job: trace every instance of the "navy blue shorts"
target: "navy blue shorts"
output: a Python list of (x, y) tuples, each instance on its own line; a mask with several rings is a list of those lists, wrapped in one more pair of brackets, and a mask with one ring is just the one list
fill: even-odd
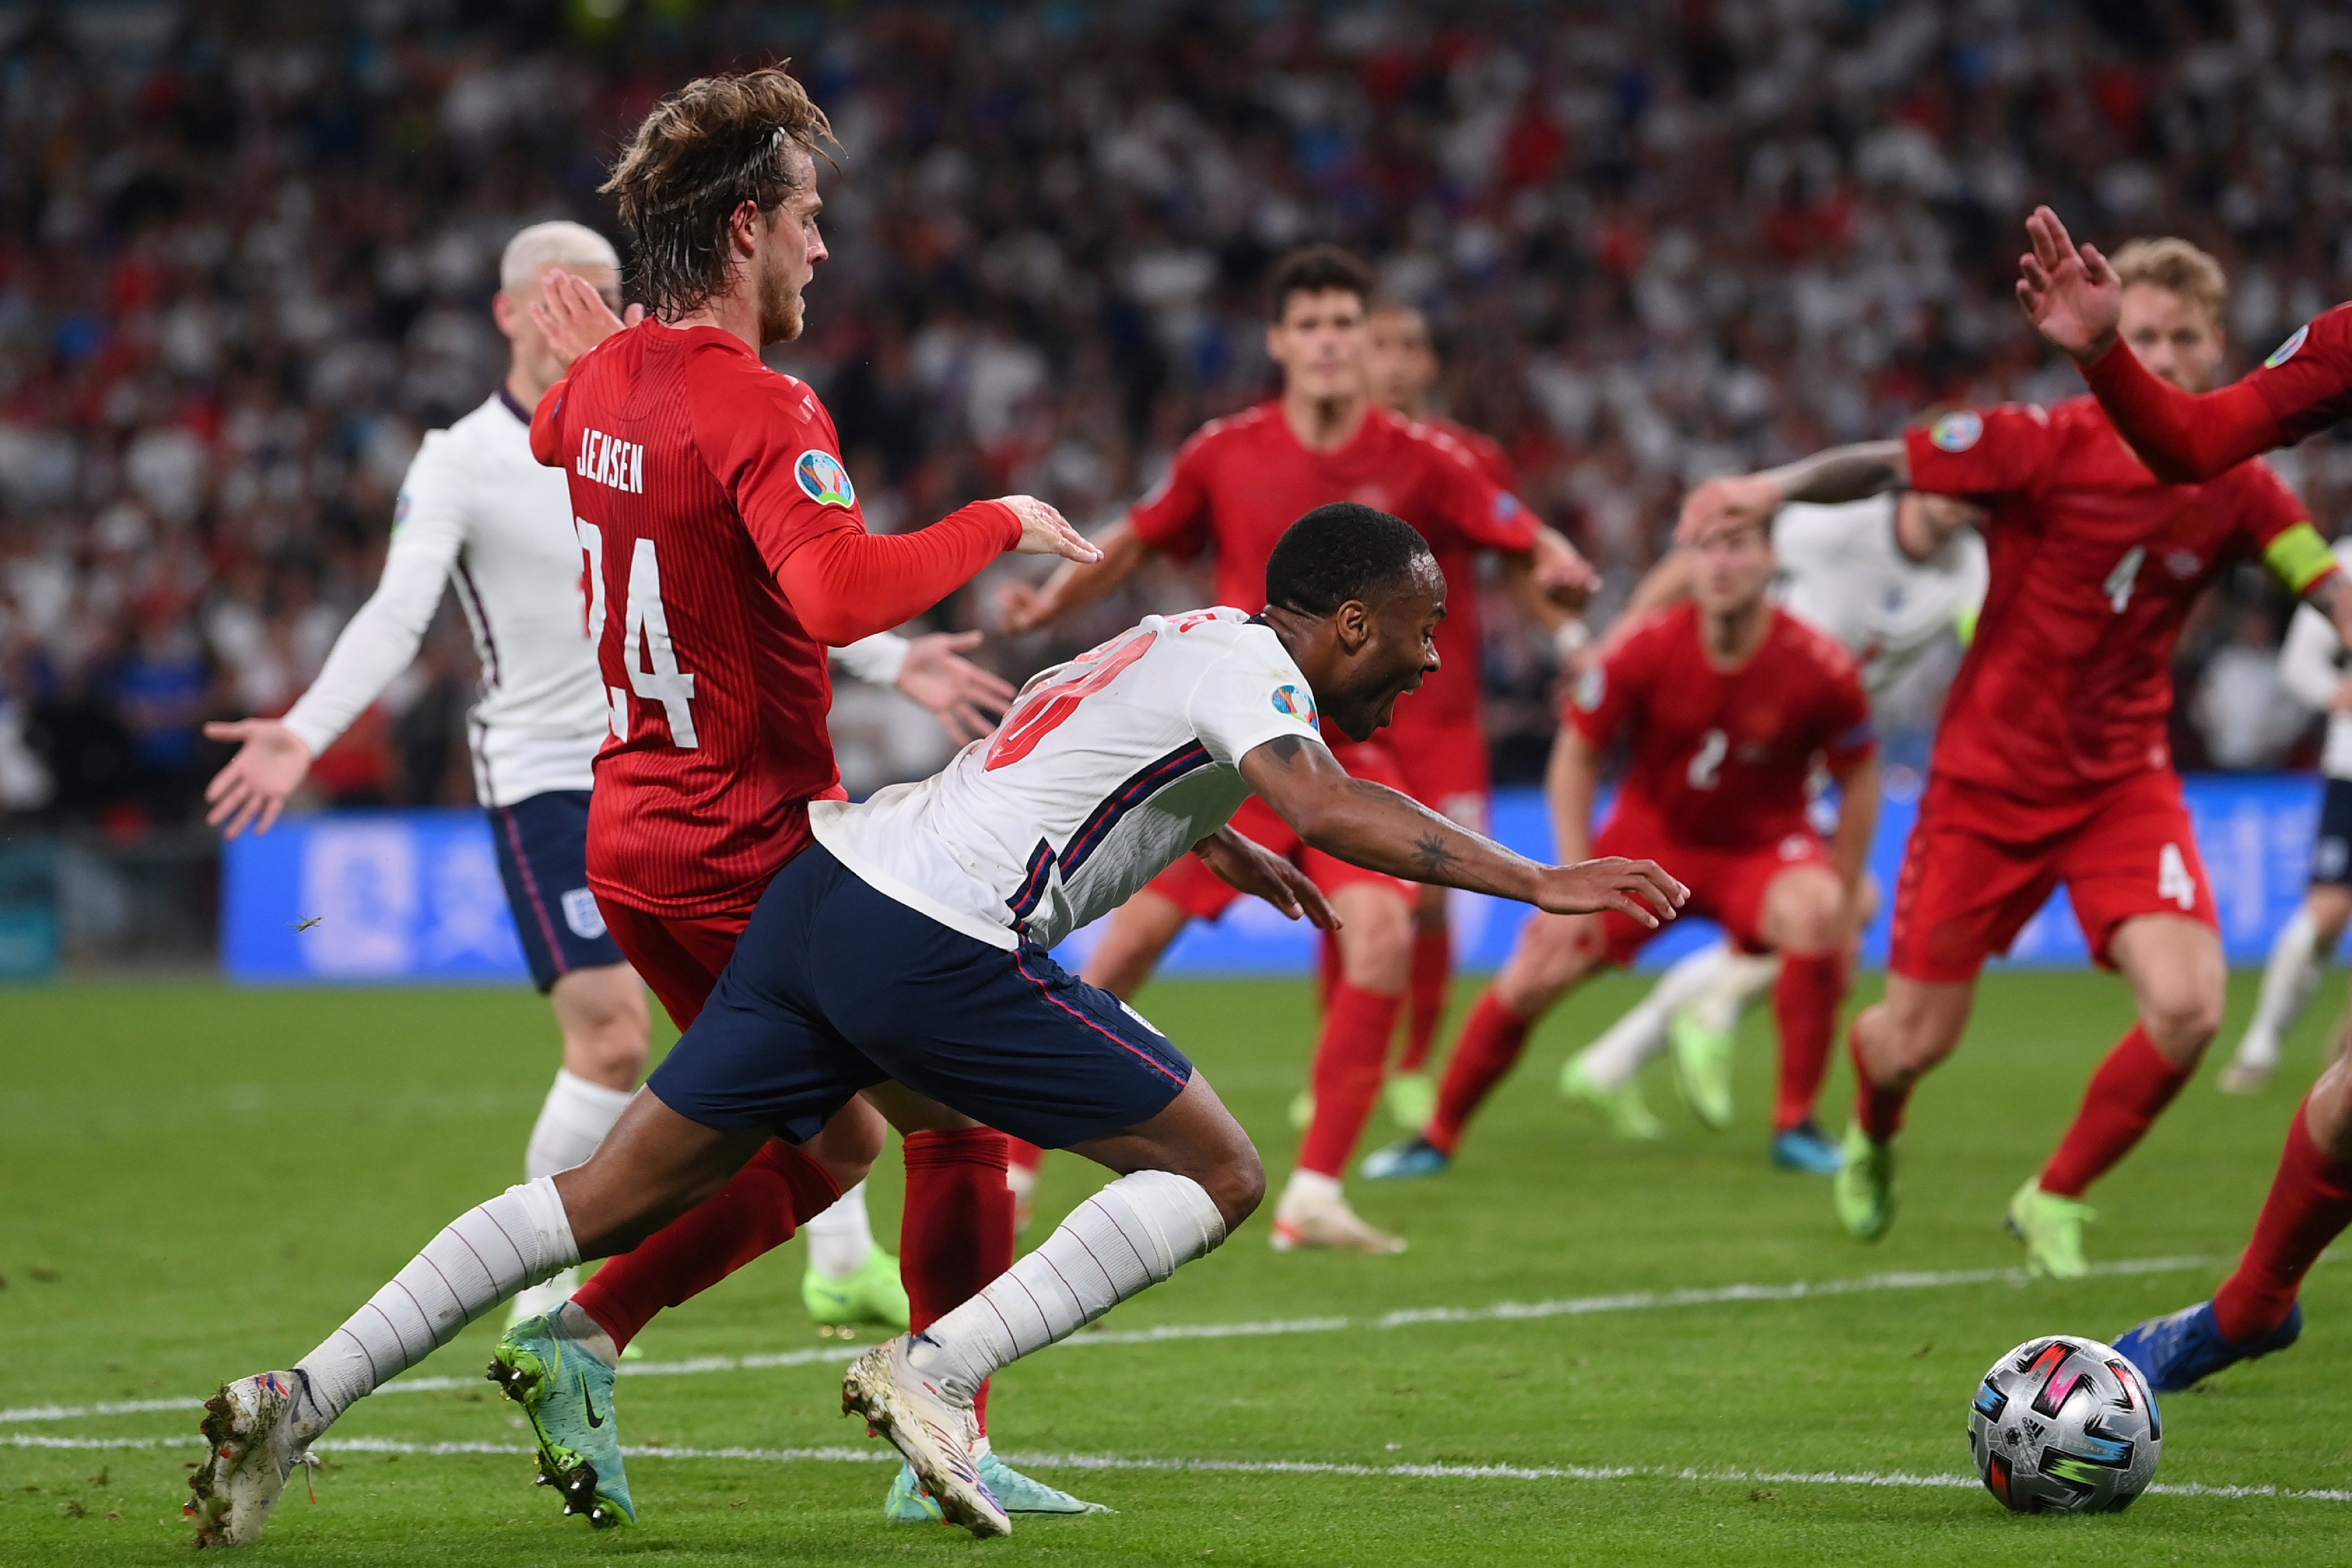
[(1063, 1148), (1136, 1126), (1161, 1111), (1189, 1082), (1193, 1068), (1184, 1054), (1108, 993), (1076, 979), (1034, 944), (1007, 952), (946, 926), (874, 889), (818, 845), (801, 852), (771, 881), (706, 1006), (646, 1084), (669, 1109), (709, 1127), (764, 1127), (794, 1143), (807, 1141), (857, 1091), (890, 1079), (987, 1125), (1045, 1148)]
[(2309, 881), (2315, 885), (2352, 886), (2352, 781), (2330, 778), (2326, 781), (2318, 830), (2313, 849)]
[(549, 791), (488, 811), (489, 825), (512, 915), (538, 990), (547, 994), (560, 977), (577, 969), (625, 963), (586, 883), (585, 855), (590, 791)]

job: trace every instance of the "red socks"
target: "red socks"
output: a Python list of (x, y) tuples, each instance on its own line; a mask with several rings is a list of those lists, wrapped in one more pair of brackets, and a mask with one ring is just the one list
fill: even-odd
[(1449, 1155), (1454, 1151), (1467, 1121), (1520, 1056), (1532, 1022), (1517, 1016), (1498, 1000), (1491, 984), (1479, 996), (1457, 1040), (1440, 1089), (1437, 1110), (1423, 1135), (1428, 1142)]
[(2310, 1102), (2307, 1096), (2289, 1129), (2278, 1171), (2241, 1265), (2213, 1297), (2217, 1325), (2224, 1338), (2238, 1343), (2259, 1338), (2277, 1328), (2292, 1309), (2303, 1277), (2325, 1248), (2352, 1222), (2352, 1161), (2336, 1161), (2315, 1144), (2305, 1122)]
[(1849, 1052), (1856, 1078), (1856, 1122), (1872, 1141), (1884, 1142), (1900, 1131), (1911, 1088), (1884, 1089), (1874, 1085), (1864, 1062), (1858, 1037), (1859, 1019), (1849, 1034)]
[(2157, 1050), (2143, 1026), (2136, 1026), (2103, 1061), (2089, 1084), (2081, 1110), (2039, 1178), (2042, 1192), (2076, 1198), (2133, 1148), (2192, 1074), (2194, 1068), (2177, 1067)]
[(1848, 977), (1843, 954), (1832, 953), (1813, 958), (1785, 958), (1774, 994), (1780, 1044), (1775, 1132), (1784, 1132), (1811, 1121), (1832, 1048), (1837, 1015), (1847, 990)]
[(1407, 1073), (1423, 1070), (1428, 1059), (1449, 997), (1453, 961), (1450, 930), (1443, 926), (1433, 929), (1416, 927), (1412, 956), (1407, 1043), (1399, 1065)]
[(717, 1194), (605, 1265), (572, 1299), (624, 1348), (659, 1310), (687, 1300), (793, 1237), (799, 1226), (839, 1199), (841, 1192), (823, 1165), (793, 1145), (772, 1140)]
[(1329, 988), (1324, 1024), (1313, 1064), (1314, 1116), (1300, 1148), (1299, 1168), (1337, 1178), (1341, 1175), (1379, 1098), (1388, 1046), (1404, 999), (1366, 991), (1338, 978)]
[[(919, 1331), (977, 1293), (1012, 1266), (1014, 1258), (1013, 1198), (1006, 1181), (1009, 1139), (991, 1128), (916, 1132), (903, 1141), (907, 1182), (901, 1236), (901, 1273), (909, 1297), (912, 1329)], [(986, 1385), (976, 1399), (984, 1434)]]

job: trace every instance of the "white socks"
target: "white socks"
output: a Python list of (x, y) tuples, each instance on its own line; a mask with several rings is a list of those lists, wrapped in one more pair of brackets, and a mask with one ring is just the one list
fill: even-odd
[(1077, 1206), (1046, 1241), (976, 1295), (915, 1336), (908, 1357), (914, 1369), (961, 1401), (970, 1403), (981, 1383), (1011, 1361), (1066, 1337), (1126, 1300), (1169, 1278), (1178, 1267), (1214, 1248), (1225, 1237), (1223, 1219), (1204, 1189), (1186, 1176), (1144, 1170), (1119, 1178)]
[(527, 1146), (525, 1175), (531, 1180), (559, 1173), (584, 1163), (634, 1097), (631, 1091), (605, 1088), (561, 1068), (545, 1100)]
[(808, 1239), (810, 1265), (821, 1274), (835, 1281), (845, 1280), (860, 1272), (875, 1247), (866, 1200), (866, 1182), (860, 1181), (824, 1211), (807, 1221), (802, 1228)]
[(1727, 949), (1724, 960), (1715, 978), (1703, 993), (1687, 1004), (1687, 1010), (1702, 1027), (1725, 1034), (1734, 1030), (1747, 1006), (1774, 987), (1783, 964), (1779, 953), (1749, 954)]
[(1728, 942), (1720, 942), (1680, 959), (1663, 974), (1649, 993), (1580, 1055), (1587, 1075), (1602, 1089), (1616, 1089), (1630, 1082), (1642, 1066), (1665, 1046), (1669, 1021), (1674, 1012), (1698, 1000), (1723, 974), (1735, 958)]
[(2268, 958), (2256, 1010), (2234, 1053), (2234, 1065), (2266, 1069), (2276, 1067), (2284, 1034), (2292, 1027), (2324, 978), (2324, 957), (2317, 952), (2316, 931), (2307, 905), (2299, 908), (2276, 938)]
[(308, 1378), (310, 1407), (302, 1418), (306, 1436), (315, 1436), (352, 1404), (446, 1343), (467, 1324), (522, 1289), (578, 1261), (578, 1250), (566, 1213), (551, 1177), (516, 1186), (465, 1214), (438, 1234), (413, 1261), (294, 1369)]

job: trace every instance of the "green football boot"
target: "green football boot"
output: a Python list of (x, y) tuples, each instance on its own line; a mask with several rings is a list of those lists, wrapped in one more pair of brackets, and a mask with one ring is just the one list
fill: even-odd
[(1676, 1082), (1681, 1097), (1695, 1117), (1710, 1131), (1723, 1131), (1732, 1124), (1734, 1112), (1732, 1072), (1735, 1037), (1730, 1031), (1709, 1027), (1686, 1012), (1675, 1015), (1669, 1024), (1669, 1037), (1676, 1068)]
[(1402, 1130), (1417, 1132), (1426, 1126), (1436, 1108), (1438, 1089), (1435, 1079), (1429, 1072), (1417, 1071), (1399, 1071), (1390, 1079), (1383, 1090), (1383, 1100), (1392, 1122)]
[[(1117, 1511), (1103, 1505), (1084, 1500), (1015, 1471), (992, 1452), (984, 1453), (975, 1465), (981, 1478), (1008, 1514), (1078, 1515)], [(917, 1479), (911, 1466), (903, 1465), (885, 1501), (886, 1517), (894, 1523), (946, 1523), (943, 1512)]]
[(1833, 1201), (1839, 1221), (1849, 1234), (1864, 1241), (1878, 1240), (1890, 1226), (1896, 1206), (1894, 1184), (1895, 1158), (1892, 1140), (1883, 1143), (1870, 1139), (1858, 1124), (1850, 1125), (1844, 1138), (1842, 1164), (1833, 1179)]
[(1564, 1099), (1591, 1113), (1616, 1137), (1631, 1141), (1655, 1141), (1664, 1138), (1665, 1127), (1645, 1104), (1637, 1081), (1630, 1079), (1618, 1089), (1604, 1088), (1591, 1078), (1580, 1057), (1571, 1058), (1564, 1067), (1559, 1080), (1559, 1091)]
[(910, 1308), (897, 1258), (876, 1245), (857, 1271), (845, 1279), (834, 1279), (811, 1265), (804, 1273), (802, 1288), (804, 1306), (812, 1320), (824, 1331), (847, 1331), (855, 1325), (868, 1324), (905, 1332), (909, 1325)]
[(2095, 1210), (2080, 1200), (2042, 1192), (2037, 1177), (2027, 1180), (2011, 1199), (2005, 1216), (2008, 1231), (2026, 1244), (2029, 1272), (2037, 1277), (2062, 1279), (2082, 1279), (2089, 1271), (2082, 1243), (2083, 1226), (2095, 1218)]
[(593, 1527), (602, 1530), (636, 1521), (618, 1438), (613, 1368), (576, 1342), (563, 1326), (563, 1310), (554, 1313), (529, 1319), (509, 1328), (497, 1345), (488, 1374), (508, 1398), (521, 1405), (534, 1434), (541, 1468), (540, 1484), (557, 1488), (564, 1499), (564, 1514), (584, 1514)]
[(1293, 1130), (1303, 1133), (1312, 1124), (1315, 1110), (1315, 1095), (1310, 1088), (1299, 1091), (1289, 1103), (1286, 1113), (1287, 1120)]

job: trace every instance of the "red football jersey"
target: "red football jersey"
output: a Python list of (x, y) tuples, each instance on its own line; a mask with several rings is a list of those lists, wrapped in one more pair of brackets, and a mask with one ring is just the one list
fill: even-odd
[(2339, 305), (2317, 316), (2284, 342), (2242, 383), (2255, 389), (2278, 424), (2277, 445), (2291, 445), (2352, 415), (2352, 305)]
[(1146, 542), (1182, 560), (1214, 547), (1216, 602), (1254, 612), (1265, 604), (1265, 564), (1281, 533), (1308, 510), (1335, 501), (1357, 501), (1399, 516), (1423, 533), (1448, 578), (1447, 616), (1439, 631), (1440, 669), (1428, 675), (1419, 691), (1400, 700), (1399, 711), (1427, 705), (1429, 717), (1476, 720), (1480, 682), (1475, 584), (1466, 569), (1472, 552), (1531, 549), (1537, 520), (1528, 509), (1460, 443), (1433, 427), (1376, 405), (1353, 440), (1338, 451), (1318, 454), (1301, 446), (1275, 401), (1205, 425), (1181, 447), (1166, 479), (1130, 511), (1130, 522)]
[[(1434, 557), (1449, 585), (1448, 615), (1439, 626), (1434, 642), (1442, 663), (1417, 691), (1399, 700), (1390, 733), (1394, 745), (1455, 739), (1463, 730), (1483, 731), (1483, 639), (1475, 563), (1481, 547), (1453, 529), (1429, 535)], [(1517, 494), (1517, 480), (1509, 458), (1500, 444), (1481, 432), (1440, 416), (1427, 416), (1420, 423), (1459, 444), (1488, 480), (1504, 493)]]
[(1931, 766), (1935, 774), (2043, 802), (2081, 796), (2139, 771), (2169, 767), (2167, 725), (2172, 700), (2171, 654), (2186, 613), (2214, 576), (2308, 517), (2300, 500), (2263, 462), (2247, 461), (2200, 485), (2163, 486), (2120, 439), (2098, 403), (2084, 396), (2044, 409), (2017, 405), (1954, 413), (1906, 436), (1912, 483), (1923, 491), (1969, 496), (1989, 505), (1990, 588), (1972, 643), (1947, 699)]
[(841, 793), (826, 722), (831, 697), (826, 648), (806, 631), (774, 576), (794, 551), (837, 530), (865, 530), (829, 415), (807, 385), (768, 368), (739, 338), (711, 326), (674, 329), (648, 320), (585, 354), (542, 403), (535, 422), (534, 450), (564, 462), (587, 567), (584, 585), (611, 710), (611, 733), (598, 755), (588, 843), (588, 876), (596, 893), (659, 915), (689, 916), (744, 906), (808, 839), (805, 802)]
[(1875, 750), (1871, 709), (1852, 656), (1835, 640), (1778, 606), (1769, 607), (1771, 625), (1759, 650), (1736, 670), (1718, 670), (1706, 657), (1696, 603), (1685, 600), (1643, 619), (1581, 678), (1565, 716), (1595, 748), (1609, 748), (1622, 733), (1630, 735), (1631, 763), (1621, 787), (1621, 805), (1654, 812), (1674, 837), (1693, 846), (1728, 849), (1767, 848), (1793, 833), (1809, 833), (1806, 784), (1817, 756), (1841, 777)]

